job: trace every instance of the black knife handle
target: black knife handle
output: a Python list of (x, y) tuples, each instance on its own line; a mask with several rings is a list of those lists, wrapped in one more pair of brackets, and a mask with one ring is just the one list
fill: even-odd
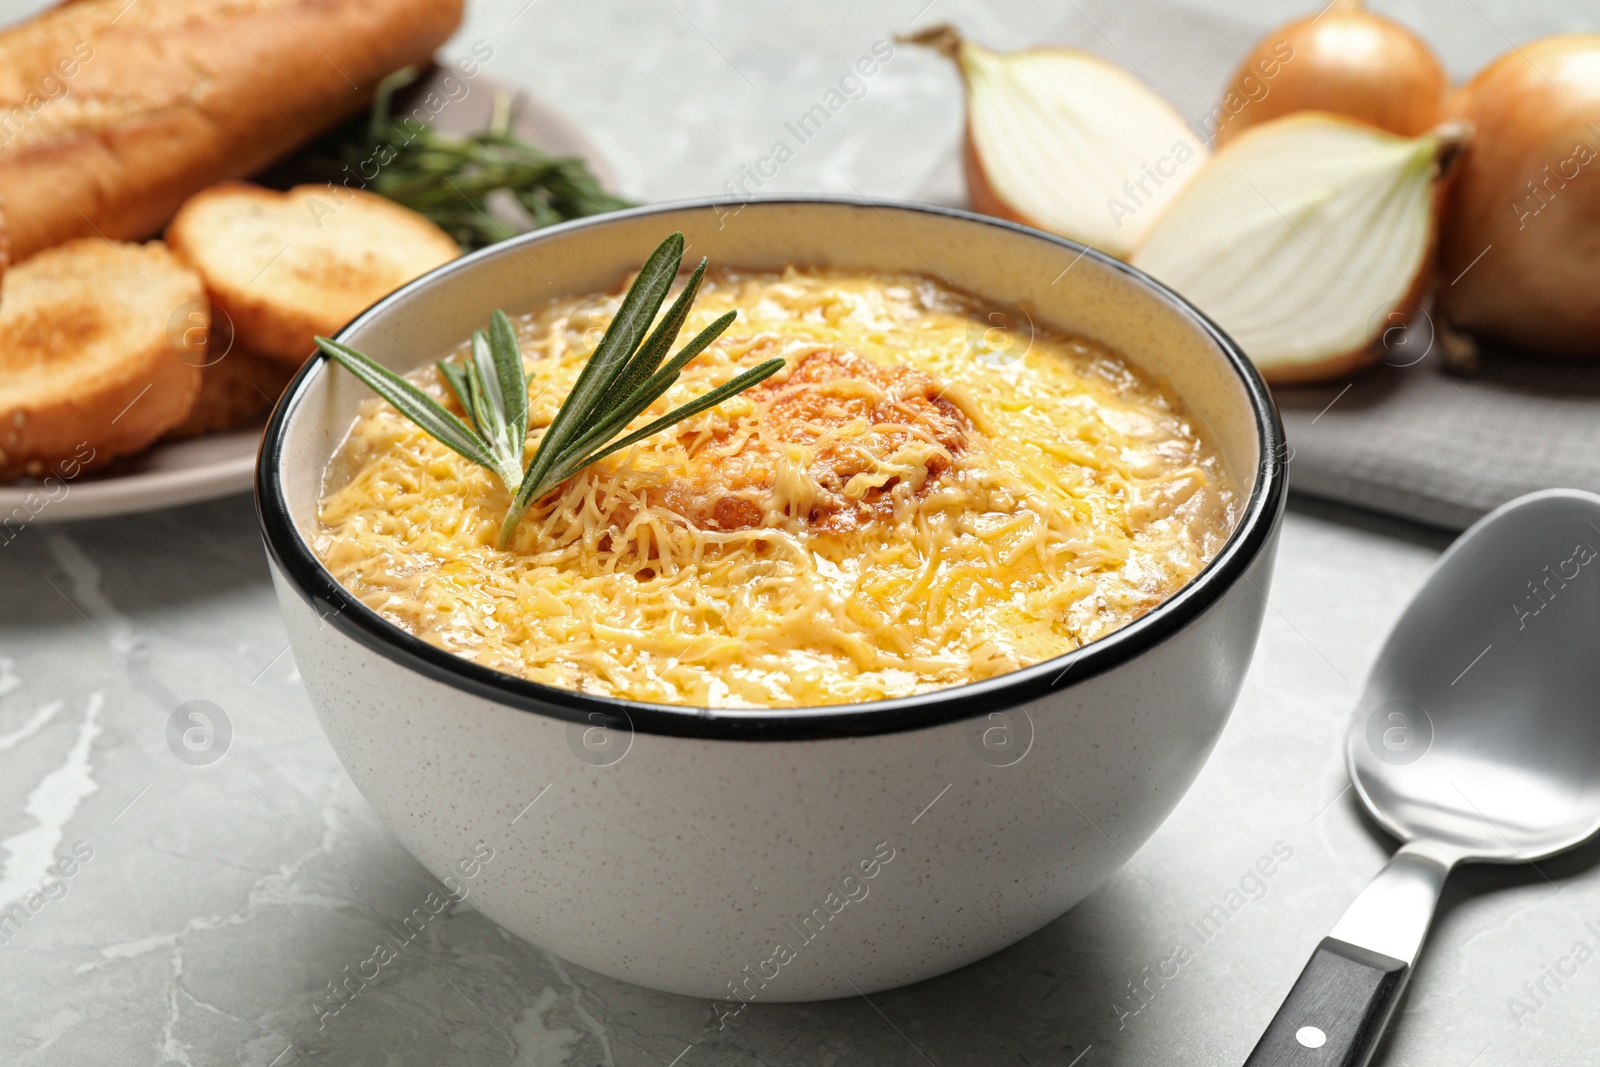
[(1329, 936), (1323, 939), (1243, 1067), (1367, 1067), (1409, 978), (1410, 964)]

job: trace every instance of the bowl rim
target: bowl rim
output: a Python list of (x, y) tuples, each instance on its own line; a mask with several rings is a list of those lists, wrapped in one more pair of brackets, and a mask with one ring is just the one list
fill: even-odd
[(404, 631), (350, 595), (316, 557), (292, 520), (280, 473), (291, 422), (314, 375), (328, 360), (315, 356), (301, 367), (275, 406), (262, 438), (255, 478), (257, 514), (268, 555), (287, 585), (333, 628), (369, 650), (437, 682), (508, 707), (572, 723), (669, 736), (722, 740), (819, 740), (921, 729), (1017, 708), (1055, 690), (1077, 685), (1123, 664), (1169, 638), (1206, 611), (1244, 575), (1270, 541), (1287, 496), (1286, 449), (1281, 421), (1267, 385), (1237, 344), (1199, 309), (1146, 273), (1080, 243), (1012, 222), (946, 206), (857, 197), (782, 194), (747, 198), (708, 197), (659, 203), (575, 220), (532, 231), (452, 260), (381, 298), (340, 330), (339, 338), (404, 302), (436, 279), (551, 238), (630, 219), (692, 210), (769, 205), (822, 205), (925, 214), (1003, 230), (1056, 245), (1127, 276), (1192, 321), (1215, 344), (1245, 390), (1256, 426), (1258, 455), (1255, 484), (1232, 532), (1216, 556), (1180, 589), (1139, 619), (1064, 655), (992, 678), (903, 697), (849, 704), (752, 709), (657, 704), (587, 693), (539, 683), (476, 664)]

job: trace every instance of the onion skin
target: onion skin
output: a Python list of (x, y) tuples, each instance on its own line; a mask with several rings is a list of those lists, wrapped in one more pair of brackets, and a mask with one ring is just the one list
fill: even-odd
[[(998, 195), (989, 181), (978, 156), (972, 133), (970, 113), (963, 124), (962, 163), (970, 210), (1038, 229), (1044, 229), (1036, 221), (1020, 213)], [(952, 25), (939, 25), (912, 35), (902, 35), (897, 38), (900, 42), (928, 47), (942, 54), (961, 70), (960, 53), (962, 39)], [(967, 79), (962, 71), (963, 85)]]
[[(953, 61), (963, 80), (966, 104), (960, 155), (970, 207), (975, 211), (1062, 236), (1114, 256), (1127, 258), (1166, 202), (1201, 168), (1183, 165), (1209, 155), (1201, 139), (1171, 104), (1120, 65), (1082, 49), (1045, 45), (1001, 53), (962, 38), (951, 25), (939, 25), (896, 40), (932, 49)], [(1127, 179), (1114, 187), (1109, 175)], [(1123, 222), (1138, 214), (1131, 227)]]
[(969, 121), (964, 126), (962, 161), (970, 210), (1037, 229), (1046, 229), (1039, 223), (1016, 210), (994, 191), (979, 160), (972, 135)]
[(1340, 114), (1409, 138), (1421, 135), (1444, 119), (1450, 86), (1448, 75), (1429, 46), (1404, 26), (1365, 10), (1359, 0), (1336, 0), (1320, 13), (1290, 23), (1266, 35), (1240, 65), (1213, 116), (1216, 121), (1215, 143), (1219, 146), (1248, 127), (1298, 110), (1317, 110)]
[(1475, 123), (1478, 133), (1450, 193), (1442, 241), (1438, 305), (1451, 325), (1478, 337), (1554, 355), (1600, 357), (1600, 34), (1573, 34), (1545, 38), (1512, 50), (1486, 67), (1452, 100), (1451, 111)]

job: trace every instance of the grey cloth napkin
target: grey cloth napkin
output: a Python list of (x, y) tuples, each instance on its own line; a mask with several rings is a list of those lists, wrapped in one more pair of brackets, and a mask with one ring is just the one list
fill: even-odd
[[(1383, 364), (1328, 387), (1275, 389), (1292, 454), (1289, 465), (1291, 490), (1447, 528), (1460, 530), (1491, 509), (1523, 493), (1554, 486), (1600, 491), (1600, 365), (1486, 351), (1479, 374), (1463, 378), (1445, 372), (1430, 320), (1424, 314), (1401, 336), (1392, 336)], [(1140, 73), (1200, 129), (1237, 63), (1250, 49), (1261, 31), (1202, 12), (1147, 0), (1120, 4), (1079, 2), (1070, 16), (1032, 39), (1085, 47)], [(919, 195), (927, 201), (964, 206), (966, 199), (955, 145), (947, 161), (929, 177)]]
[[(1292, 454), (1289, 463), (1291, 489), (1458, 530), (1511, 498), (1542, 488), (1571, 487), (1600, 492), (1600, 365), (1551, 360), (1502, 352), (1486, 352), (1480, 373), (1467, 379), (1445, 372), (1436, 349), (1414, 364), (1390, 354), (1388, 361), (1339, 385), (1275, 390)], [(1427, 320), (1418, 318), (1414, 333), (1427, 330)]]

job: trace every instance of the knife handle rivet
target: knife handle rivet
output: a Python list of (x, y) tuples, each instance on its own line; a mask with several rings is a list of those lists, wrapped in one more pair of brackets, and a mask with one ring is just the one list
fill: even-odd
[(1321, 1047), (1326, 1042), (1327, 1037), (1324, 1031), (1314, 1026), (1303, 1026), (1295, 1034), (1297, 1042), (1304, 1047), (1313, 1049)]

